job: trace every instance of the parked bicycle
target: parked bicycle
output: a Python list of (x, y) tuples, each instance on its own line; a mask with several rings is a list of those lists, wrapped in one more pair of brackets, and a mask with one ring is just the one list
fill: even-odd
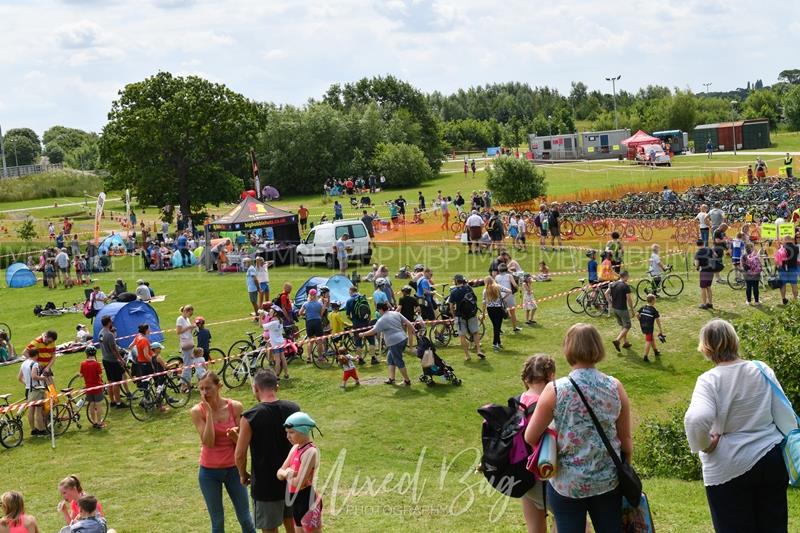
[(573, 313), (578, 314), (584, 313), (589, 316), (597, 318), (608, 314), (609, 305), (604, 293), (608, 286), (608, 282), (602, 282), (591, 284), (586, 284), (586, 278), (582, 278), (578, 280), (581, 285), (572, 288), (567, 294), (566, 298), (568, 307)]
[(20, 445), (23, 439), (23, 413), (27, 408), (19, 410), (9, 409), (9, 400), (10, 394), (2, 394), (0, 399), (3, 403), (2, 408), (2, 417), (0, 417), (0, 444), (6, 448), (13, 448)]
[(182, 387), (179, 367), (168, 367), (169, 372), (164, 375), (156, 377), (149, 376), (137, 382), (137, 387), (131, 396), (129, 405), (133, 416), (138, 420), (143, 422), (149, 420), (153, 417), (156, 410), (163, 410), (164, 406), (179, 407), (187, 405), (190, 399), (193, 389)]
[(64, 403), (60, 403), (53, 406), (52, 419), (50, 414), (44, 415), (47, 430), (55, 436), (61, 436), (67, 431), (73, 422), (80, 429), (81, 409), (86, 408), (86, 417), (93, 426), (102, 426), (108, 414), (109, 404), (107, 397), (103, 390), (103, 400), (100, 404), (99, 414), (93, 418), (93, 414), (90, 408), (90, 404), (86, 399), (84, 394), (79, 394), (77, 400), (73, 393), (74, 389), (70, 388), (60, 389)]

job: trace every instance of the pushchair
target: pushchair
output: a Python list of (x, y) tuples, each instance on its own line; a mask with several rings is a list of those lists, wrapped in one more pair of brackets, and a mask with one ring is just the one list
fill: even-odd
[(430, 350), (433, 357), (433, 364), (428, 367), (423, 366), (423, 373), (419, 376), (419, 380), (429, 386), (435, 385), (437, 376), (450, 383), (455, 386), (459, 386), (463, 383), (456, 375), (454, 369), (438, 356), (436, 349), (432, 341), (426, 336), (424, 327), (417, 329), (417, 356), (422, 362), (426, 351)]

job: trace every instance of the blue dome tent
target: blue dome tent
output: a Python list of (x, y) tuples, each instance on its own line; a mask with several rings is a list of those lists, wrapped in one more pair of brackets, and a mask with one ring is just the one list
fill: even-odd
[(105, 238), (100, 244), (98, 248), (98, 251), (101, 255), (104, 251), (106, 255), (110, 255), (108, 250), (111, 248), (121, 248), (123, 251), (126, 250), (126, 244), (123, 238), (118, 234), (114, 234)]
[(156, 311), (148, 303), (139, 301), (130, 302), (114, 302), (103, 307), (93, 319), (93, 340), (99, 343), (99, 336), (102, 329), (102, 317), (111, 316), (116, 330), (118, 339), (122, 338), (119, 343), (123, 348), (133, 342), (133, 338), (138, 332), (138, 326), (144, 323), (149, 324), (151, 332), (149, 338), (151, 342), (163, 342), (164, 338)]
[(316, 276), (311, 277), (296, 290), (294, 305), (299, 308), (307, 299), (307, 294), (310, 289), (314, 289), (324, 285), (330, 289), (331, 301), (339, 301), (343, 305), (349, 298), (349, 288), (354, 285), (347, 276), (339, 274), (327, 278)]
[(6, 283), (9, 288), (23, 288), (35, 285), (37, 281), (35, 274), (31, 271), (27, 265), (21, 262), (17, 262), (10, 265), (6, 271)]
[(177, 249), (172, 253), (171, 262), (173, 268), (181, 268), (185, 266), (192, 266), (197, 264), (197, 258), (194, 254), (190, 253), (189, 256), (189, 264), (184, 264), (183, 256)]

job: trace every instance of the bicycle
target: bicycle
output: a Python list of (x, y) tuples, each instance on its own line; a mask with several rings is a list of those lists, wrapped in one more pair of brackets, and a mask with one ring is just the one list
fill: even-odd
[(9, 341), (11, 338), (11, 329), (9, 325), (5, 323), (0, 322), (0, 331), (4, 332), (7, 334)]
[[(134, 375), (134, 364), (133, 360), (129, 355), (128, 351), (120, 348), (120, 354), (125, 363), (123, 367), (123, 377), (128, 378)], [(83, 384), (83, 376), (79, 373), (77, 373), (69, 380), (67, 388), (78, 390), (82, 388)], [(131, 393), (127, 383), (121, 383), (119, 386), (121, 391), (120, 398), (129, 401), (131, 397)]]
[[(236, 341), (232, 344), (228, 351), (227, 357), (222, 356), (225, 360), (221, 373), (223, 381), (228, 388), (237, 388), (244, 384), (248, 377), (252, 377), (258, 369), (275, 365), (269, 356), (269, 345), (263, 337), (256, 338), (256, 332), (246, 332), (247, 339)], [(302, 357), (303, 351), (303, 346), (296, 346), (295, 350), (288, 347), (284, 352), (288, 364)], [(284, 327), (285, 335), (288, 328)], [(287, 340), (291, 335), (286, 335)]]
[(53, 406), (52, 419), (50, 414), (45, 414), (46, 430), (54, 436), (62, 436), (69, 428), (73, 421), (80, 430), (81, 428), (80, 420), (81, 416), (80, 412), (85, 405), (86, 409), (86, 418), (91, 422), (93, 426), (101, 426), (107, 417), (109, 408), (109, 403), (104, 390), (102, 391), (103, 395), (103, 400), (101, 403), (99, 419), (92, 419), (91, 407), (89, 402), (84, 398), (74, 399), (72, 387), (59, 390), (65, 395), (66, 403), (60, 403)]
[(23, 437), (23, 425), (22, 418), (24, 409), (20, 410), (15, 415), (9, 407), (10, 405), (8, 399), (11, 394), (2, 394), (0, 399), (4, 402), (2, 408), (3, 412), (0, 421), (0, 445), (8, 449), (16, 447), (22, 443)]
[(188, 404), (193, 388), (183, 389), (179, 368), (168, 368), (167, 375), (161, 376), (164, 380), (156, 386), (156, 378), (148, 376), (140, 380), (136, 389), (131, 396), (129, 406), (134, 417), (139, 421), (146, 422), (152, 418), (155, 410), (160, 409), (165, 403), (171, 407), (181, 407)]
[(638, 299), (642, 301), (646, 301), (648, 295), (653, 294), (658, 297), (661, 292), (665, 295), (671, 297), (676, 297), (681, 294), (684, 288), (684, 283), (682, 278), (678, 274), (671, 273), (673, 269), (672, 265), (667, 265), (664, 270), (664, 273), (659, 276), (653, 276), (652, 272), (648, 272), (649, 278), (643, 279), (636, 284), (636, 294)]

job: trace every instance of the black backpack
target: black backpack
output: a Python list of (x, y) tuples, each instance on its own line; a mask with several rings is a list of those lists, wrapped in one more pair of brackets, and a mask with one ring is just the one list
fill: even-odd
[[(511, 465), (510, 455), (516, 435), (525, 429), (525, 419), (533, 413), (536, 403), (525, 408), (518, 397), (508, 398), (508, 406), (489, 404), (478, 409), (478, 413), (484, 418), (481, 434), (483, 452), (480, 463), (480, 469), (489, 484), (504, 495), (519, 498), (534, 486), (536, 480), (533, 474), (527, 470), (526, 459)], [(526, 457), (532, 452), (528, 447)]]
[(370, 308), (369, 303), (364, 295), (358, 295), (354, 303), (353, 311), (353, 315), (354, 319), (363, 322), (367, 322), (370, 320), (371, 312)]
[(465, 319), (469, 319), (477, 315), (478, 308), (476, 296), (473, 290), (471, 288), (465, 293), (463, 297), (456, 306), (457, 315), (461, 318)]

